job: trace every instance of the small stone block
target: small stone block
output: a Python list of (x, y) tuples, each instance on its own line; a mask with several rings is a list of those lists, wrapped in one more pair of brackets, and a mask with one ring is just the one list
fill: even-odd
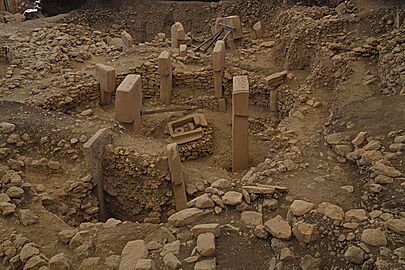
[(219, 41), (217, 41), (214, 48), (212, 53), (213, 63), (213, 70), (216, 71), (222, 71), (224, 67), (225, 58), (226, 54), (225, 42), (221, 40)]
[(113, 67), (102, 64), (96, 64), (96, 78), (97, 80), (100, 84), (100, 91), (106, 92), (109, 93), (114, 92), (115, 88), (116, 78), (116, 72), (114, 68)]
[(141, 259), (136, 263), (135, 270), (156, 270), (156, 267), (154, 261), (150, 259)]
[(179, 53), (180, 57), (186, 57), (187, 55), (187, 45), (185, 44), (181, 44), (183, 45), (180, 45), (179, 49)]

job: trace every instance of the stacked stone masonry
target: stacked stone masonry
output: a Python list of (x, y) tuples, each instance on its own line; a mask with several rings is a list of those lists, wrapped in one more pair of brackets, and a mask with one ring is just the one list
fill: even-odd
[(163, 152), (154, 156), (147, 154), (141, 154), (123, 147), (117, 147), (113, 150), (111, 145), (106, 147), (108, 149), (104, 154), (104, 160), (106, 165), (104, 178), (105, 184), (105, 197), (107, 210), (112, 217), (137, 221), (149, 220), (155, 223), (160, 223), (160, 213), (167, 209), (172, 207), (173, 199), (173, 194), (170, 180), (170, 176), (166, 154)]

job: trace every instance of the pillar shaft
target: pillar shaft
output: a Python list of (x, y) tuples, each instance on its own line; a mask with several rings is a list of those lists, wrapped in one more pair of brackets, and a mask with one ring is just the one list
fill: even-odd
[(116, 80), (116, 72), (114, 68), (113, 67), (101, 64), (96, 64), (96, 78), (100, 85), (100, 96), (101, 100), (100, 101), (101, 105), (107, 105), (111, 104), (112, 100), (112, 94), (115, 90)]
[(270, 90), (270, 102), (269, 100), (270, 111), (276, 113), (278, 112), (278, 88), (274, 88)]
[(86, 160), (87, 166), (92, 176), (93, 181), (96, 185), (97, 192), (97, 196), (99, 204), (100, 217), (102, 221), (107, 221), (108, 215), (105, 204), (104, 187), (104, 178), (103, 169), (104, 171), (103, 162), (103, 154), (105, 145), (111, 143), (111, 134), (107, 127), (96, 132), (84, 145), (84, 155)]
[(171, 103), (172, 93), (172, 66), (170, 53), (166, 51), (165, 51), (160, 54), (160, 55), (158, 59), (158, 70), (160, 77), (160, 101), (168, 105), (169, 104)]
[(212, 55), (213, 62), (212, 67), (213, 65), (214, 77), (214, 82), (215, 96), (219, 98), (223, 97), (223, 91), (222, 82), (225, 63), (226, 50), (224, 41), (221, 40), (216, 42)]
[(178, 152), (177, 146), (176, 142), (167, 146), (167, 155), (168, 159), (169, 167), (171, 174), (172, 184), (174, 193), (176, 209), (178, 212), (186, 208), (187, 208), (187, 198), (185, 188), (184, 178), (184, 174), (180, 156)]
[(232, 112), (232, 170), (235, 172), (249, 168), (249, 146), (248, 141), (249, 119), (248, 121), (249, 113), (248, 109), (249, 93), (249, 85), (247, 76), (237, 76), (233, 78)]

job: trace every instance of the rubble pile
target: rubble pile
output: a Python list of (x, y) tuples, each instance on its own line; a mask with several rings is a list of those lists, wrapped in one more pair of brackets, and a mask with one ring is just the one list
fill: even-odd
[(387, 94), (401, 94), (401, 95), (405, 94), (405, 70), (402, 64), (403, 64), (405, 55), (404, 56), (403, 47), (405, 42), (404, 37), (405, 30), (403, 25), (402, 28), (394, 30), (386, 34), (379, 39), (380, 43), (377, 47), (379, 54), (379, 74), (383, 86), (382, 93)]

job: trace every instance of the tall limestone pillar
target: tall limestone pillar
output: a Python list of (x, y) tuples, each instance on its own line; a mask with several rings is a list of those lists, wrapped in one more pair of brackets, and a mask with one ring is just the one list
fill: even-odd
[(170, 53), (166, 51), (163, 51), (158, 58), (158, 70), (160, 77), (160, 101), (168, 105), (171, 103), (172, 91), (172, 66)]
[(184, 176), (183, 168), (181, 163), (181, 159), (178, 151), (176, 143), (172, 143), (167, 146), (167, 154), (170, 172), (171, 172), (171, 176), (173, 188), (175, 199), (176, 211), (180, 211), (187, 208), (187, 198), (185, 189)]
[(215, 96), (219, 98), (223, 98), (223, 91), (222, 82), (224, 70), (226, 52), (225, 43), (224, 41), (220, 40), (221, 41), (217, 41), (212, 54), (213, 61), (214, 81)]
[(247, 76), (235, 76), (233, 79), (232, 108), (232, 171), (235, 172), (247, 169), (249, 168), (249, 145), (248, 141), (249, 119), (248, 121), (249, 115), (248, 105), (249, 99), (249, 84)]

